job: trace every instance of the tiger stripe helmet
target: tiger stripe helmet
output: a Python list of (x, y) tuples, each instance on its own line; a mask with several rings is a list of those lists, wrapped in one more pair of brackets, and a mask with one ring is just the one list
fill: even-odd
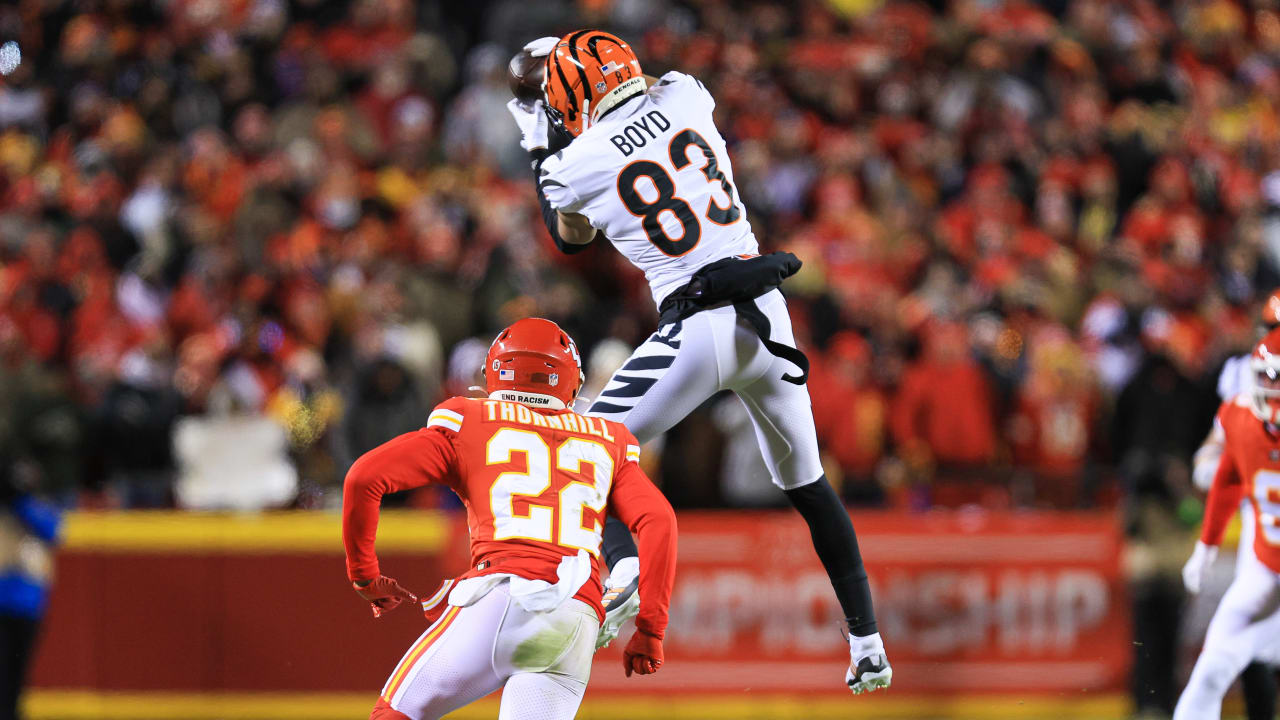
[(638, 59), (628, 44), (610, 33), (596, 30), (580, 30), (563, 36), (546, 59), (543, 88), (548, 113), (554, 121), (576, 138), (603, 114), (628, 98), (645, 90), (645, 83)]

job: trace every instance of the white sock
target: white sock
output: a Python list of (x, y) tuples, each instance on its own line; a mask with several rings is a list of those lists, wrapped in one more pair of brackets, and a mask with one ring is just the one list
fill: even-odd
[(850, 633), (849, 638), (850, 648), (852, 658), (856, 661), (869, 656), (879, 654), (885, 654), (884, 646), (879, 632), (866, 636), (855, 636)]
[(621, 560), (610, 570), (609, 583), (610, 587), (625, 587), (638, 577), (639, 571), (639, 562), (638, 557), (626, 557)]

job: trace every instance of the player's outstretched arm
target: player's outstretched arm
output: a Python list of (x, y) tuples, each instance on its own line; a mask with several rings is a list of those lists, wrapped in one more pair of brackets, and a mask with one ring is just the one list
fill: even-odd
[(636, 621), (636, 631), (624, 652), (624, 663), (628, 677), (633, 672), (648, 674), (657, 671), (663, 663), (662, 645), (668, 621), (668, 615), (675, 574), (677, 545), (677, 531), (675, 514), (668, 501), (647, 478), (636, 462), (632, 461), (623, 465), (615, 478), (610, 503), (611, 511), (627, 525), (637, 540), (640, 566), (639, 583), (640, 609)]
[(1229, 456), (1224, 455), (1218, 462), (1212, 485), (1209, 489), (1201, 535), (1190, 558), (1184, 566), (1182, 572), (1185, 588), (1192, 593), (1198, 593), (1208, 568), (1214, 562), (1227, 525), (1239, 506), (1244, 490), (1234, 463)]
[(1227, 525), (1239, 506), (1242, 498), (1243, 487), (1235, 465), (1229, 455), (1224, 455), (1218, 465), (1212, 485), (1209, 490), (1201, 536), (1201, 540), (1205, 545), (1216, 546), (1220, 544)]
[(359, 458), (349, 471), (344, 482), (343, 507), (343, 540), (346, 553), (347, 573), (357, 592), (372, 603), (375, 617), (405, 601), (417, 599), (392, 579), (381, 575), (375, 549), (378, 515), (382, 497), (389, 493), (420, 487), (446, 478), (454, 465), (456, 454), (447, 429), (437, 426), (402, 435), (370, 451)]

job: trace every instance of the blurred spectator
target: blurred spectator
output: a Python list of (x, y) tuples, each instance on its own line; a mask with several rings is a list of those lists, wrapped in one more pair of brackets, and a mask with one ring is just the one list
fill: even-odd
[(388, 358), (380, 358), (360, 371), (346, 417), (346, 434), (350, 449), (350, 457), (356, 458), (390, 438), (423, 427), (423, 419), (431, 410), (421, 400), (412, 380), (403, 366)]
[(171, 506), (174, 462), (171, 451), (171, 437), (181, 409), (181, 397), (171, 384), (168, 343), (162, 338), (155, 338), (146, 344), (125, 354), (120, 361), (116, 380), (106, 390), (93, 415), (92, 452), (107, 488), (124, 506), (150, 508)]
[(47, 603), (53, 575), (53, 551), (58, 541), (62, 513), (57, 506), (37, 494), (36, 474), (30, 466), (22, 467), (5, 456), (0, 464), (0, 504), (4, 505), (0, 517), (0, 719), (17, 720), (21, 693)]
[(1128, 541), (1125, 562), (1131, 583), (1135, 638), (1132, 695), (1136, 711), (1171, 714), (1177, 697), (1176, 666), (1178, 642), (1177, 635), (1169, 630), (1181, 626), (1183, 594), (1180, 571), (1192, 541), (1194, 524), (1199, 518), (1198, 503), (1192, 498), (1189, 459), (1206, 431), (1216, 399), (1212, 385), (1203, 388), (1191, 382), (1180, 367), (1157, 349), (1125, 388), (1117, 401), (1112, 439), (1125, 486), (1125, 516)]
[(0, 472), (13, 472), (17, 466), (34, 475), (40, 487), (55, 498), (73, 499), (85, 480), (85, 464), (84, 449), (88, 433), (83, 409), (76, 406), (66, 377), (40, 364), (27, 354), (12, 324), (0, 317), (0, 456), (13, 466), (0, 467)]
[(888, 421), (888, 401), (883, 391), (875, 384), (871, 365), (872, 353), (870, 345), (855, 332), (843, 331), (833, 338), (824, 357), (811, 378), (814, 386), (823, 388), (822, 392), (813, 394), (813, 409), (819, 440), (840, 470), (839, 484), (845, 497), (860, 503), (875, 503), (882, 500), (879, 487), (874, 484), (874, 474), (886, 450)]
[(953, 468), (976, 468), (990, 463), (995, 457), (996, 436), (990, 385), (978, 363), (972, 359), (966, 329), (959, 324), (945, 323), (930, 329), (926, 334), (921, 358), (907, 368), (891, 411), (891, 425), (895, 441), (911, 462), (922, 465), (935, 463)]
[(1091, 450), (1096, 447), (1098, 400), (1095, 384), (1090, 376), (1082, 353), (1062, 328), (1047, 328), (1033, 338), (1027, 378), (1019, 390), (1009, 422), (1008, 435), (1015, 465), (1024, 468), (1038, 479), (1037, 501), (1048, 506), (1069, 507), (1086, 504), (1084, 481)]
[[(1121, 448), (1098, 430), (1157, 342), (1187, 381), (1199, 384), (1227, 354), (1258, 293), (1280, 283), (1280, 171), (1276, 10), (1266, 5), (980, 2), (755, 3), (740, 13), (718, 4), (499, 4), (462, 13), (443, 3), (334, 2), (313, 6), (155, 4), (125, 0), (106, 8), (33, 4), (3, 16), (25, 59), (0, 85), (0, 335), (11, 349), (0, 370), (5, 435), (68, 497), (110, 486), (107, 503), (165, 505), (178, 461), (164, 439), (184, 419), (225, 418), (228, 407), (282, 425), (301, 506), (323, 505), (355, 453), (404, 428), (446, 394), (466, 393), (471, 369), (446, 373), (444, 359), (520, 315), (548, 315), (572, 330), (587, 354), (609, 336), (630, 348), (654, 315), (642, 278), (605, 247), (566, 258), (555, 252), (542, 227), (516, 131), (506, 112), (505, 58), (530, 35), (610, 22), (635, 45), (647, 72), (689, 71), (711, 89), (734, 163), (734, 180), (765, 250), (792, 248), (806, 266), (787, 286), (800, 339), (814, 360), (811, 394), (829, 471), (852, 501), (916, 507), (931, 501), (1069, 505), (1107, 502), (1136, 487)], [(715, 479), (726, 469), (647, 454), (693, 502), (722, 503)], [(724, 433), (693, 419), (672, 434), (676, 445), (725, 442)], [(977, 495), (941, 487), (986, 467)]]

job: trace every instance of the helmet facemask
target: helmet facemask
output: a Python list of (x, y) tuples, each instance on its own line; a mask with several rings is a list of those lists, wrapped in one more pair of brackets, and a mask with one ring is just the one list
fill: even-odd
[(1253, 372), (1253, 385), (1250, 392), (1250, 408), (1258, 419), (1272, 425), (1280, 425), (1280, 358), (1262, 358), (1255, 356), (1250, 361)]

